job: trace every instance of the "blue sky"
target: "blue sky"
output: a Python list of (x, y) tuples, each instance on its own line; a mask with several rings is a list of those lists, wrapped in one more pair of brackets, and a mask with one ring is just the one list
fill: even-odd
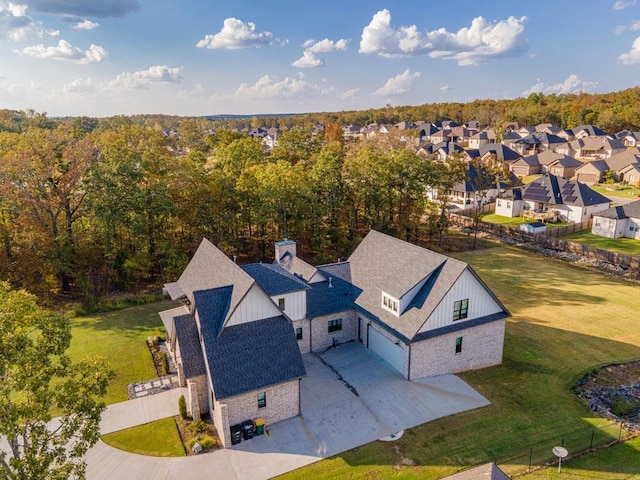
[(144, 113), (188, 115), (270, 113), (332, 111), (451, 101), (468, 102), (478, 98), (514, 98), (534, 92), (559, 93), (616, 91), (640, 84), (640, 0), (541, 0), (537, 2), (479, 1), (421, 2), (397, 0), (298, 2), (287, 0), (190, 0), (183, 2), (163, 0), (0, 0), (0, 108), (31, 109), (54, 116), (78, 115), (99, 116)]

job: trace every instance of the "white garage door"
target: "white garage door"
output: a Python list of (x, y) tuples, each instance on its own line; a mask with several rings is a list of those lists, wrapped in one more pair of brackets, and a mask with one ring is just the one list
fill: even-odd
[(368, 347), (381, 358), (384, 360), (401, 373), (403, 373), (404, 353), (402, 346), (397, 345), (372, 327), (369, 325), (368, 332)]

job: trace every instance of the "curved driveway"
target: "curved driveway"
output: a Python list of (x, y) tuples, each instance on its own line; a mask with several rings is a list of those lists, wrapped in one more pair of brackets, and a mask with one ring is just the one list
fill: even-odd
[[(356, 344), (346, 344), (318, 356), (311, 354), (303, 355), (308, 376), (301, 383), (302, 415), (267, 427), (269, 434), (245, 441), (231, 448), (196, 456), (173, 458), (149, 457), (123, 452), (100, 442), (87, 454), (87, 479), (92, 480), (133, 478), (143, 480), (161, 479), (200, 480), (205, 472), (207, 478), (254, 480), (270, 478), (394, 433), (441, 417), (488, 405), (488, 401), (455, 375), (445, 375), (408, 382), (389, 366)], [(101, 432), (106, 433), (177, 414), (177, 399), (185, 390), (179, 389), (110, 406), (102, 417)]]

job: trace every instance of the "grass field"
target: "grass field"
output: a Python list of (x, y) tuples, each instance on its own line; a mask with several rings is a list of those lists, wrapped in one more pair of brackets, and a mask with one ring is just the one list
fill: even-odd
[(102, 440), (112, 447), (138, 454), (162, 457), (177, 457), (186, 456), (181, 441), (177, 427), (173, 418), (164, 419), (127, 429), (112, 433), (102, 436)]
[[(284, 475), (284, 479), (378, 478), (435, 479), (454, 472), (459, 468), (499, 459), (500, 468), (519, 470), (527, 460), (530, 447), (547, 454), (564, 439), (582, 438), (590, 434), (592, 427), (601, 427), (609, 422), (596, 416), (572, 394), (571, 387), (583, 374), (599, 365), (640, 358), (640, 331), (637, 327), (637, 303), (640, 287), (571, 266), (559, 261), (536, 256), (514, 248), (498, 247), (455, 256), (471, 265), (514, 315), (507, 323), (503, 365), (459, 375), (492, 402), (491, 406), (431, 422), (407, 431), (401, 439), (394, 443), (375, 442)], [(616, 429), (601, 435), (609, 439), (616, 438)], [(545, 461), (543, 457), (535, 457), (533, 463)], [(507, 457), (515, 457), (511, 462), (503, 461)]]
[(629, 441), (599, 452), (563, 463), (560, 475), (557, 468), (549, 468), (532, 473), (524, 477), (527, 480), (551, 480), (555, 479), (574, 480), (594, 479), (601, 480), (640, 480), (640, 436)]
[(614, 185), (604, 184), (600, 184), (595, 186), (591, 186), (592, 189), (607, 197), (612, 197), (628, 199), (630, 198), (637, 199), (640, 194), (640, 188), (636, 188), (625, 185), (613, 184)]
[(608, 250), (633, 256), (640, 257), (640, 240), (625, 238), (612, 239), (592, 234), (590, 230), (585, 230), (571, 234), (561, 236), (562, 239), (590, 246), (599, 249)]
[(105, 400), (108, 404), (127, 400), (127, 384), (147, 380), (157, 376), (145, 341), (148, 336), (165, 334), (158, 312), (172, 307), (175, 304), (168, 302), (159, 302), (152, 304), (139, 306), (98, 315), (72, 318), (72, 343), (67, 353), (75, 360), (88, 356), (99, 355), (106, 357), (116, 374), (109, 386)]
[[(514, 228), (518, 228), (522, 224), (528, 223), (533, 221), (535, 221), (529, 218), (519, 217), (507, 217), (495, 214), (487, 214), (483, 214), (481, 218), (482, 221), (489, 223), (504, 225)], [(547, 228), (549, 229), (558, 228), (564, 226), (570, 225), (571, 223), (559, 223), (547, 223)]]

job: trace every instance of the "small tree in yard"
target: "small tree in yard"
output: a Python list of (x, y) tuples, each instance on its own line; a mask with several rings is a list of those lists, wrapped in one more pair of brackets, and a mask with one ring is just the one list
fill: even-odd
[[(106, 404), (97, 399), (105, 394), (109, 380), (113, 375), (104, 359), (93, 358), (74, 363), (64, 353), (70, 344), (71, 334), (69, 322), (64, 318), (50, 313), (38, 306), (34, 296), (24, 291), (13, 291), (7, 282), (0, 282), (0, 479), (58, 480), (84, 477), (86, 466), (83, 455), (99, 440), (99, 421)], [(61, 415), (54, 419), (51, 414), (54, 409)]]
[(188, 414), (186, 400), (184, 396), (185, 395), (181, 395), (178, 400), (179, 412), (180, 417), (184, 420), (188, 417)]

